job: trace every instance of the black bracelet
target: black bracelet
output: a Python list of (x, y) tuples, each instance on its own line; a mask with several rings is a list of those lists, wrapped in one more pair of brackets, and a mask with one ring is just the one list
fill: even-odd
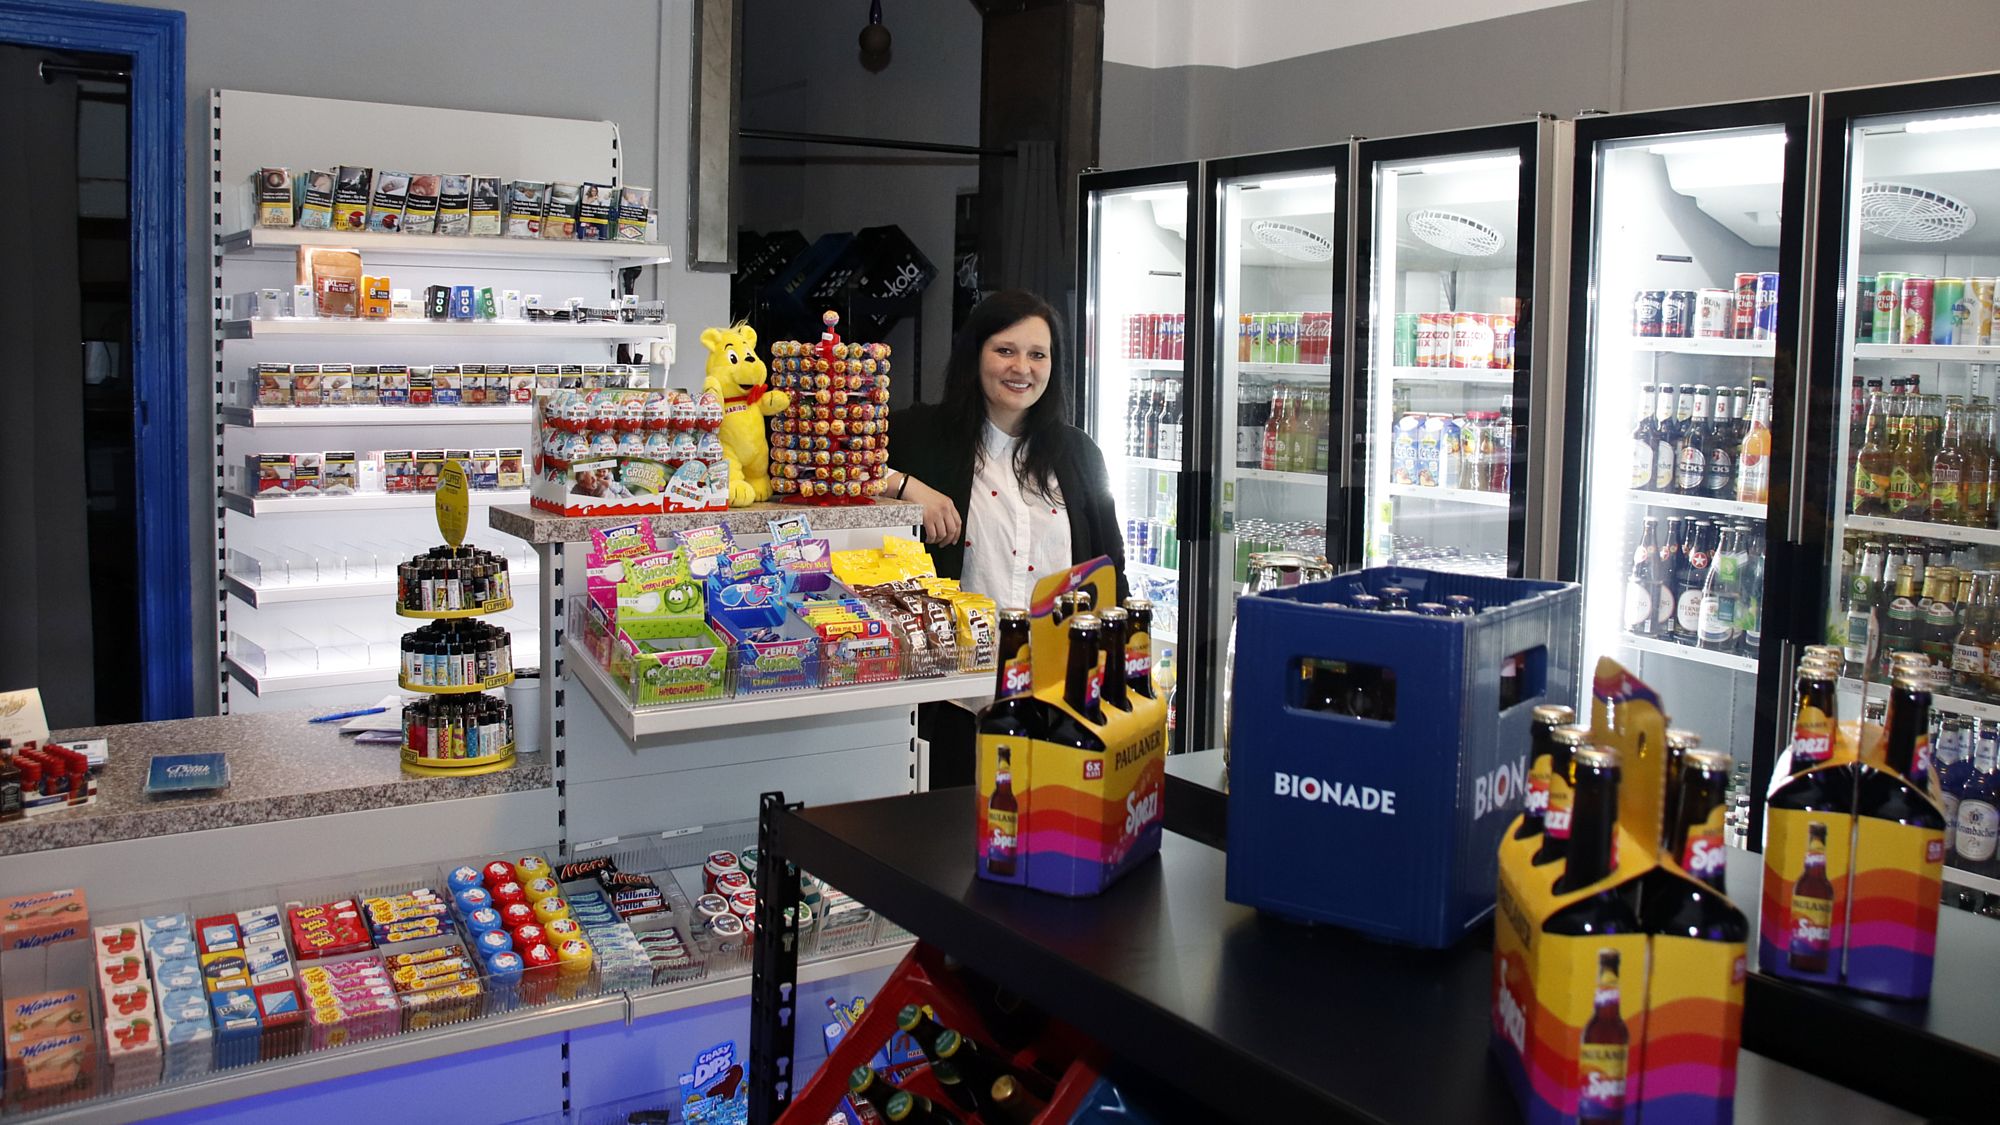
[(896, 497), (899, 500), (903, 499), (904, 493), (911, 478), (908, 473), (903, 473)]

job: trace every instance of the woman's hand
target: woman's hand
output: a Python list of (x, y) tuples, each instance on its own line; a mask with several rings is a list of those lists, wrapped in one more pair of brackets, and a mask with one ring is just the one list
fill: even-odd
[(957, 542), (963, 529), (960, 515), (951, 499), (914, 477), (908, 477), (902, 499), (919, 503), (923, 510), (923, 533), (925, 541), (932, 545), (946, 545)]

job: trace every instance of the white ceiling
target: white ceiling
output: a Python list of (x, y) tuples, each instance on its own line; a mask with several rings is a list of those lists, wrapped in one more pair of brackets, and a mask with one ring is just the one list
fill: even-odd
[(1155, 68), (1193, 65), (1243, 67), (1574, 3), (1581, 0), (1404, 0), (1390, 5), (1366, 0), (1105, 0), (1104, 57), (1105, 62)]

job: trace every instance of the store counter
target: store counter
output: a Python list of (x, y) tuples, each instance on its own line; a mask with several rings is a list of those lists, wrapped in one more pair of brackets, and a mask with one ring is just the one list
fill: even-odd
[[(107, 758), (93, 803), (0, 825), (0, 856), (27, 858), (0, 863), (0, 894), (23, 893), (67, 884), (88, 887), (93, 906), (133, 905), (249, 885), (275, 884), (489, 850), (504, 851), (551, 835), (557, 822), (552, 770), (545, 755), (522, 755), (511, 769), (474, 777), (413, 777), (401, 771), (397, 746), (357, 744), (334, 724), (309, 724), (310, 711), (223, 716), (59, 731), (54, 740), (108, 739)], [(223, 791), (166, 798), (153, 798), (143, 792), (151, 754), (217, 750), (226, 754), (232, 781)]]

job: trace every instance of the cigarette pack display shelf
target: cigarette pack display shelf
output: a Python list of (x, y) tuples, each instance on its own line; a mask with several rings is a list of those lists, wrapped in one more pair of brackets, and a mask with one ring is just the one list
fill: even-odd
[[(366, 492), (332, 496), (251, 496), (235, 491), (224, 491), (221, 496), (221, 503), (230, 510), (256, 517), (279, 515), (410, 509), (430, 509), (435, 507), (435, 496), (431, 493)], [(474, 507), (520, 503), (528, 499), (526, 489), (471, 491), (470, 500)]]
[(1316, 382), (1324, 382), (1329, 376), (1329, 366), (1325, 364), (1243, 362), (1236, 365), (1238, 377), (1260, 377), (1279, 380), (1300, 380)]
[(1134, 468), (1168, 472), (1180, 472), (1183, 466), (1180, 462), (1133, 456), (1123, 457), (1125, 463)]
[(1511, 492), (1492, 492), (1413, 485), (1392, 485), (1385, 490), (1389, 496), (1501, 508), (1509, 507), (1511, 499)]
[(426, 337), (448, 338), (458, 342), (499, 339), (519, 339), (591, 341), (619, 341), (663, 338), (672, 334), (672, 326), (613, 323), (572, 323), (520, 321), (437, 321), (414, 319), (369, 320), (325, 318), (284, 318), (273, 320), (229, 320), (221, 323), (224, 340), (321, 337), (388, 338)]
[(988, 671), (864, 686), (812, 689), (776, 695), (755, 695), (708, 702), (633, 709), (622, 688), (591, 654), (566, 641), (566, 669), (586, 688), (615, 728), (628, 740), (635, 743), (646, 737), (686, 732), (712, 732), (723, 728), (761, 722), (787, 722), (803, 718), (951, 700), (967, 700), (982, 704), (991, 695), (992, 677)]
[(1757, 658), (1713, 651), (1693, 646), (1624, 634), (1619, 637), (1619, 645), (1645, 654), (1667, 656), (1747, 674), (1756, 674)]
[(1738, 518), (1762, 520), (1766, 518), (1767, 508), (1766, 504), (1688, 495), (1681, 495), (1633, 488), (1629, 494), (1629, 502), (1635, 506), (1668, 508)]
[(1516, 374), (1511, 369), (1491, 369), (1402, 366), (1388, 368), (1388, 378), (1400, 382), (1455, 383), (1512, 387)]
[(1232, 472), (1237, 479), (1272, 482), (1283, 484), (1317, 487), (1327, 487), (1328, 477), (1325, 473), (1315, 472), (1298, 472), (1252, 468), (1225, 469), (1225, 472)]
[(506, 238), (321, 230), (252, 228), (220, 236), (216, 245), (225, 256), (265, 256), (289, 259), (300, 246), (358, 250), (365, 256), (439, 256), (462, 255), (585, 263), (606, 262), (621, 268), (672, 263), (670, 248), (659, 243)]
[(2000, 530), (1870, 516), (1849, 515), (1844, 517), (1846, 529), (1852, 532), (1861, 532), (1946, 541), (1983, 546), (2000, 546)]
[[(867, 504), (825, 508), (768, 502), (722, 511), (655, 513), (648, 516), (657, 536), (663, 537), (685, 530), (713, 525), (725, 525), (735, 537), (769, 535), (769, 521), (777, 516), (805, 514), (820, 531), (864, 529), (908, 529), (922, 523), (922, 506), (913, 501), (880, 500)], [(592, 531), (627, 524), (640, 517), (629, 514), (582, 517), (562, 516), (525, 505), (525, 494), (513, 493), (503, 505), (492, 508), (487, 519), (493, 529), (537, 545), (565, 542), (589, 543)]]
[(223, 420), (230, 425), (260, 428), (272, 427), (429, 426), (527, 425), (533, 415), (530, 405), (503, 404), (490, 406), (395, 406), (361, 405), (306, 407), (258, 407), (224, 406), (221, 411)]
[(1853, 358), (1860, 360), (1898, 360), (1932, 362), (2000, 362), (2000, 346), (1948, 345), (1914, 345), (1858, 343), (1853, 345)]
[(225, 658), (226, 667), (236, 679), (258, 696), (273, 692), (378, 684), (385, 685), (397, 675), (396, 664), (357, 667), (335, 670), (280, 674), (260, 673), (231, 655)]
[(1632, 348), (1640, 351), (1738, 357), (1767, 358), (1775, 356), (1775, 339), (1673, 338), (1635, 337), (1630, 340)]
[[(1224, 852), (1169, 831), (1159, 857), (1097, 897), (1069, 900), (987, 882), (973, 876), (974, 790), (960, 789), (775, 813), (766, 864), (780, 857), (824, 878), (914, 934), (1098, 1041), (1116, 1079), (1176, 1093), (1189, 1119), (1284, 1121), (1517, 1123), (1518, 1111), (1489, 1055), (1492, 953), (1483, 935), (1444, 951), (1418, 951), (1375, 942), (1336, 929), (1280, 924), (1224, 899)], [(1736, 1122), (1753, 1125), (1811, 1119), (1880, 1122), (1912, 1120), (1842, 1088), (1745, 1052), (1740, 1066)], [(1821, 1042), (1855, 1061), (1865, 1038)], [(753, 993), (753, 1014), (764, 996), (773, 1023), (780, 1007), (772, 991)], [(1956, 1081), (1966, 1098), (1983, 1098), (1991, 1086)], [(1803, 1023), (1787, 1035), (1820, 1042), (1820, 1032)], [(778, 983), (765, 975), (753, 986), (763, 991)], [(760, 1031), (753, 1027), (753, 1074)]]
[[(258, 584), (234, 574), (224, 574), (224, 584), (230, 594), (253, 606), (260, 606), (341, 599), (390, 597), (397, 591), (394, 577), (366, 579), (342, 582), (305, 582), (293, 584)], [(524, 571), (516, 570), (512, 576), (512, 587), (517, 590), (534, 587), (539, 581), (538, 572), (531, 567)]]

